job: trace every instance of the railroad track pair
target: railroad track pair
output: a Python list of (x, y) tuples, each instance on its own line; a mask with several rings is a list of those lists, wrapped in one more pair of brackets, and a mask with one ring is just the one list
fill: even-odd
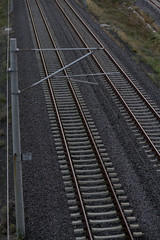
[[(143, 143), (143, 147), (146, 148), (146, 152), (148, 156), (154, 164), (158, 172), (159, 170), (159, 163), (160, 155), (159, 150), (160, 144), (159, 140), (160, 132), (159, 120), (160, 122), (160, 109), (156, 105), (146, 94), (141, 88), (135, 80), (128, 77), (121, 67), (105, 48), (103, 44), (99, 40), (80, 17), (74, 10), (69, 4), (71, 11), (68, 12), (67, 17), (64, 10), (67, 6), (63, 4), (63, 8), (59, 6), (65, 15), (69, 22), (71, 21), (68, 16), (69, 16), (73, 10), (74, 12), (86, 30), (83, 34), (82, 30), (81, 32), (82, 26), (79, 31), (74, 27), (72, 22), (72, 26), (83, 43), (87, 48), (89, 43), (95, 46), (97, 45), (104, 48), (103, 53), (99, 54), (99, 53), (93, 57), (96, 64), (97, 71), (99, 71), (106, 74), (105, 85), (107, 84), (107, 88), (113, 90), (113, 97), (116, 95), (121, 103), (129, 114), (131, 118), (136, 124), (141, 137), (140, 143)], [(90, 37), (88, 37), (84, 43), (85, 35), (88, 31), (90, 33)], [(81, 33), (82, 31), (83, 35)]]
[[(45, 95), (53, 133), (55, 138), (56, 147), (65, 187), (74, 227), (75, 235), (77, 240), (88, 239), (129, 239), (140, 238), (142, 234), (137, 223), (130, 205), (120, 183), (112, 163), (103, 144), (76, 82), (72, 82), (69, 77), (62, 79), (56, 78), (48, 79), (47, 83), (43, 83), (43, 87)], [(105, 75), (102, 80), (113, 96), (117, 95), (118, 104), (123, 104), (125, 111), (129, 113), (132, 121), (136, 123), (139, 130), (143, 132), (143, 137), (140, 135), (148, 149), (146, 151), (158, 169), (157, 163), (159, 159), (159, 142), (156, 140), (159, 139), (159, 115), (150, 102), (142, 95), (140, 90), (136, 86), (129, 78), (122, 69), (100, 42), (67, 1), (54, 1), (54, 3), (60, 10), (67, 22), (71, 27), (77, 37), (77, 44), (80, 43), (80, 47), (88, 48), (94, 46), (104, 48), (101, 55), (94, 53), (93, 58), (89, 58), (90, 64), (93, 64), (96, 72), (99, 71)], [(35, 40), (36, 47), (40, 49), (48, 48), (59, 48), (58, 44), (53, 36), (54, 34), (47, 22), (42, 6), (38, 0), (32, 1), (26, 0), (27, 6), (33, 29), (33, 36)], [(58, 69), (66, 65), (66, 58), (60, 51), (50, 52), (41, 50), (37, 56), (42, 77), (47, 76)], [(73, 68), (62, 71), (62, 76), (65, 77), (78, 73)], [(74, 23), (78, 22), (79, 29), (75, 29)], [(71, 12), (74, 13), (73, 23), (71, 20)], [(84, 42), (87, 31), (90, 34)]]

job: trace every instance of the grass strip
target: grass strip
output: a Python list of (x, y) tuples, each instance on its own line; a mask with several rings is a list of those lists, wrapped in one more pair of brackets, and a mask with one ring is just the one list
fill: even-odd
[(115, 34), (136, 54), (135, 60), (139, 63), (145, 63), (150, 67), (150, 71), (146, 72), (151, 79), (156, 83), (159, 88), (160, 86), (160, 56), (159, 58), (160, 50), (160, 29), (155, 23), (153, 19), (134, 5), (134, 0), (123, 1), (121, 0), (87, 0), (87, 5), (90, 12), (92, 12), (100, 24), (106, 24), (110, 27), (105, 30), (113, 37), (115, 37)]

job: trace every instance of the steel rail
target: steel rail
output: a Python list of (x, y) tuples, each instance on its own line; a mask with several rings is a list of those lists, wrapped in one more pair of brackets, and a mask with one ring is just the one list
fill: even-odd
[[(67, 155), (70, 165), (71, 170), (75, 185), (81, 208), (86, 226), (89, 239), (92, 240), (93, 240), (92, 234), (91, 231), (89, 224), (88, 218), (86, 213), (83, 201), (81, 195), (80, 189), (76, 175), (72, 161), (72, 160), (68, 144), (66, 138), (62, 123), (60, 115), (56, 101), (51, 84), (50, 79), (47, 80), (47, 81), (49, 89), (53, 103), (55, 108), (56, 114), (61, 132)], [(26, 0), (29, 11), (29, 13), (33, 27), (35, 34), (38, 47), (39, 48), (41, 48), (41, 46), (38, 34), (35, 23), (33, 18), (31, 9), (29, 4), (29, 0)], [(44, 71), (46, 76), (48, 76), (49, 75), (45, 61), (45, 59), (42, 52), (40, 50), (40, 55)], [(38, 2), (37, 0), (35, 1)]]
[[(150, 2), (154, 5), (159, 9), (160, 9), (160, 5), (157, 4), (154, 0), (150, 0)], [(159, 4), (160, 2), (159, 0), (158, 0)]]
[[(152, 149), (155, 153), (155, 154), (160, 161), (160, 154), (158, 150), (146, 132), (135, 116), (132, 111), (119, 92), (116, 87), (112, 82), (110, 78), (106, 75), (105, 77), (111, 86), (114, 91), (118, 96), (120, 100), (127, 110), (130, 115), (133, 119), (144, 136), (146, 140), (149, 144)], [(86, 47), (87, 49), (88, 47), (88, 46), (83, 39), (78, 31), (73, 24), (69, 18), (66, 13), (60, 5), (57, 0), (55, 0), (55, 1), (67, 19), (78, 36), (83, 43)], [(96, 57), (93, 54), (92, 57), (95, 61), (97, 65), (102, 73), (105, 73), (105, 71), (98, 61)], [(153, 109), (154, 113), (157, 113), (155, 114), (154, 114), (158, 119), (160, 121), (159, 115), (158, 114), (149, 103), (148, 103), (149, 108), (152, 109)], [(127, 79), (129, 79), (127, 75), (124, 73), (127, 77)], [(97, 39), (99, 43), (101, 42)], [(131, 79), (130, 82), (132, 82)], [(138, 92), (140, 92), (139, 89)], [(145, 97), (142, 98), (145, 99)], [(145, 101), (149, 102), (147, 100)], [(102, 44), (101, 47), (103, 46)], [(112, 56), (111, 57), (113, 60)], [(122, 71), (124, 72), (123, 69)], [(143, 96), (141, 93), (140, 94)], [(105, 49), (104, 50), (105, 52)], [(115, 63), (115, 60), (114, 61)], [(134, 87), (134, 84), (133, 85)], [(136, 88), (137, 90), (137, 87)], [(150, 107), (151, 106), (151, 108)]]
[(128, 81), (133, 88), (135, 89), (138, 94), (145, 102), (157, 118), (160, 122), (160, 116), (151, 105), (148, 101), (143, 95), (140, 91), (128, 76), (120, 66), (117, 62), (107, 50), (102, 43), (93, 32), (83, 20), (70, 4), (69, 4), (67, 0), (64, 0), (66, 3), (74, 13), (80, 21), (85, 27), (89, 32), (91, 35), (99, 45), (103, 48), (104, 48), (104, 51), (110, 59), (116, 66), (123, 75)]
[[(124, 228), (124, 230), (126, 234), (129, 238), (130, 240), (134, 240), (133, 235), (131, 231), (128, 223), (121, 207), (119, 200), (115, 191), (112, 183), (108, 174), (102, 158), (99, 151), (96, 143), (93, 136), (88, 123), (86, 119), (83, 111), (79, 102), (72, 84), (70, 80), (68, 80), (68, 84), (70, 88), (72, 94), (74, 98), (75, 102), (78, 107), (79, 112), (83, 121), (89, 137), (91, 144), (94, 148), (94, 151), (95, 153), (104, 177), (105, 177), (107, 184), (107, 185), (109, 188), (113, 201), (118, 213), (119, 213), (122, 224)], [(37, 3), (43, 19), (46, 26), (47, 30), (49, 34), (54, 47), (56, 48), (56, 46), (49, 28), (45, 18), (44, 15), (42, 8), (40, 7), (39, 0), (36, 0)], [(57, 53), (57, 54), (62, 65), (62, 67), (64, 66), (63, 61), (60, 56), (58, 52)], [(66, 70), (65, 68), (64, 72), (66, 76), (68, 75)]]

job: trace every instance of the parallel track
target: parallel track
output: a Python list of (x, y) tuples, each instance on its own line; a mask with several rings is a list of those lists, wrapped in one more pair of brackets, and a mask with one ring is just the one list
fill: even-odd
[[(106, 49), (102, 53), (98, 55), (94, 54), (93, 59), (97, 68), (104, 73), (109, 73), (106, 75), (107, 85), (107, 89), (112, 89), (113, 93), (113, 97), (116, 95), (125, 109), (129, 113), (130, 117), (136, 126), (137, 126), (138, 132), (136, 130), (136, 134), (140, 142), (146, 150), (145, 150), (151, 160), (158, 171), (160, 170), (160, 166), (159, 162), (160, 158), (160, 109), (154, 104), (140, 87), (137, 87), (138, 84), (127, 75), (116, 61)], [(96, 46), (105, 47), (95, 35), (92, 31), (86, 24), (83, 20), (76, 12), (68, 2), (67, 0), (63, 1), (55, 1), (61, 10), (63, 14), (76, 33), (82, 45), (86, 47), (92, 46)], [(87, 40), (85, 37), (87, 34)], [(131, 121), (127, 119), (128, 122)], [(141, 134), (137, 133), (140, 132)], [(83, 40), (86, 39), (86, 41)]]
[(160, 0), (150, 0), (150, 2), (154, 5), (159, 9), (160, 9)]
[[(57, 145), (57, 151), (64, 180), (65, 188), (70, 206), (71, 214), (75, 228), (76, 240), (88, 239), (133, 239), (142, 235), (137, 224), (131, 209), (115, 171), (96, 129), (76, 83), (72, 83), (69, 79), (61, 81), (58, 79), (48, 79), (47, 84), (43, 84), (45, 94), (56, 143)], [(27, 5), (36, 40), (36, 43), (39, 49), (57, 47), (45, 18), (42, 8), (38, 0), (34, 1), (27, 0)], [(42, 63), (38, 64), (43, 67), (42, 77), (47, 76), (58, 68), (63, 67), (64, 63), (63, 55), (58, 52), (49, 54), (40, 50), (40, 58)], [(63, 76), (68, 76), (71, 70), (63, 71)], [(56, 63), (53, 67), (53, 62)]]

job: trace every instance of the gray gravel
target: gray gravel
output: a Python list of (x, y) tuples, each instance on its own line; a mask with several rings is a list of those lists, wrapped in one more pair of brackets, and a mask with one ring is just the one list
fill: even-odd
[[(41, 85), (20, 96), (21, 129), (22, 147), (22, 152), (32, 152), (33, 160), (24, 162), (23, 163), (24, 197), (26, 218), (26, 227), (27, 239), (37, 240), (42, 239), (55, 239), (57, 240), (74, 239), (73, 231), (63, 184), (56, 154), (54, 140), (51, 131), (43, 93)], [(88, 86), (81, 84), (80, 88), (87, 103), (89, 109), (109, 154), (111, 158), (131, 204), (141, 229), (144, 233), (144, 240), (158, 240), (160, 235), (159, 196), (160, 192), (159, 183), (159, 177), (148, 160), (145, 154), (138, 144), (135, 138), (130, 130), (127, 126), (119, 111), (107, 92), (101, 85), (98, 87)], [(134, 55), (124, 46), (122, 50), (112, 41), (93, 19), (76, 4), (75, 1), (71, 1), (83, 17), (101, 39), (110, 51), (126, 68), (146, 91), (149, 96), (160, 106), (160, 102), (159, 91), (156, 87), (147, 77), (144, 73), (140, 65), (139, 66), (130, 58)], [(24, 1), (15, 0), (16, 7), (14, 17), (14, 21), (15, 35), (17, 39), (19, 48), (32, 48), (33, 46)], [(33, 53), (29, 52), (19, 52), (19, 77), (20, 89), (36, 81), (40, 78), (35, 57)], [(47, 13), (53, 17), (54, 8), (52, 7), (51, 0), (46, 0), (43, 4)], [(66, 38), (63, 29), (53, 28), (57, 34), (57, 38)], [(54, 26), (55, 22), (48, 16), (51, 26)], [(104, 101), (103, 95), (107, 96)]]

